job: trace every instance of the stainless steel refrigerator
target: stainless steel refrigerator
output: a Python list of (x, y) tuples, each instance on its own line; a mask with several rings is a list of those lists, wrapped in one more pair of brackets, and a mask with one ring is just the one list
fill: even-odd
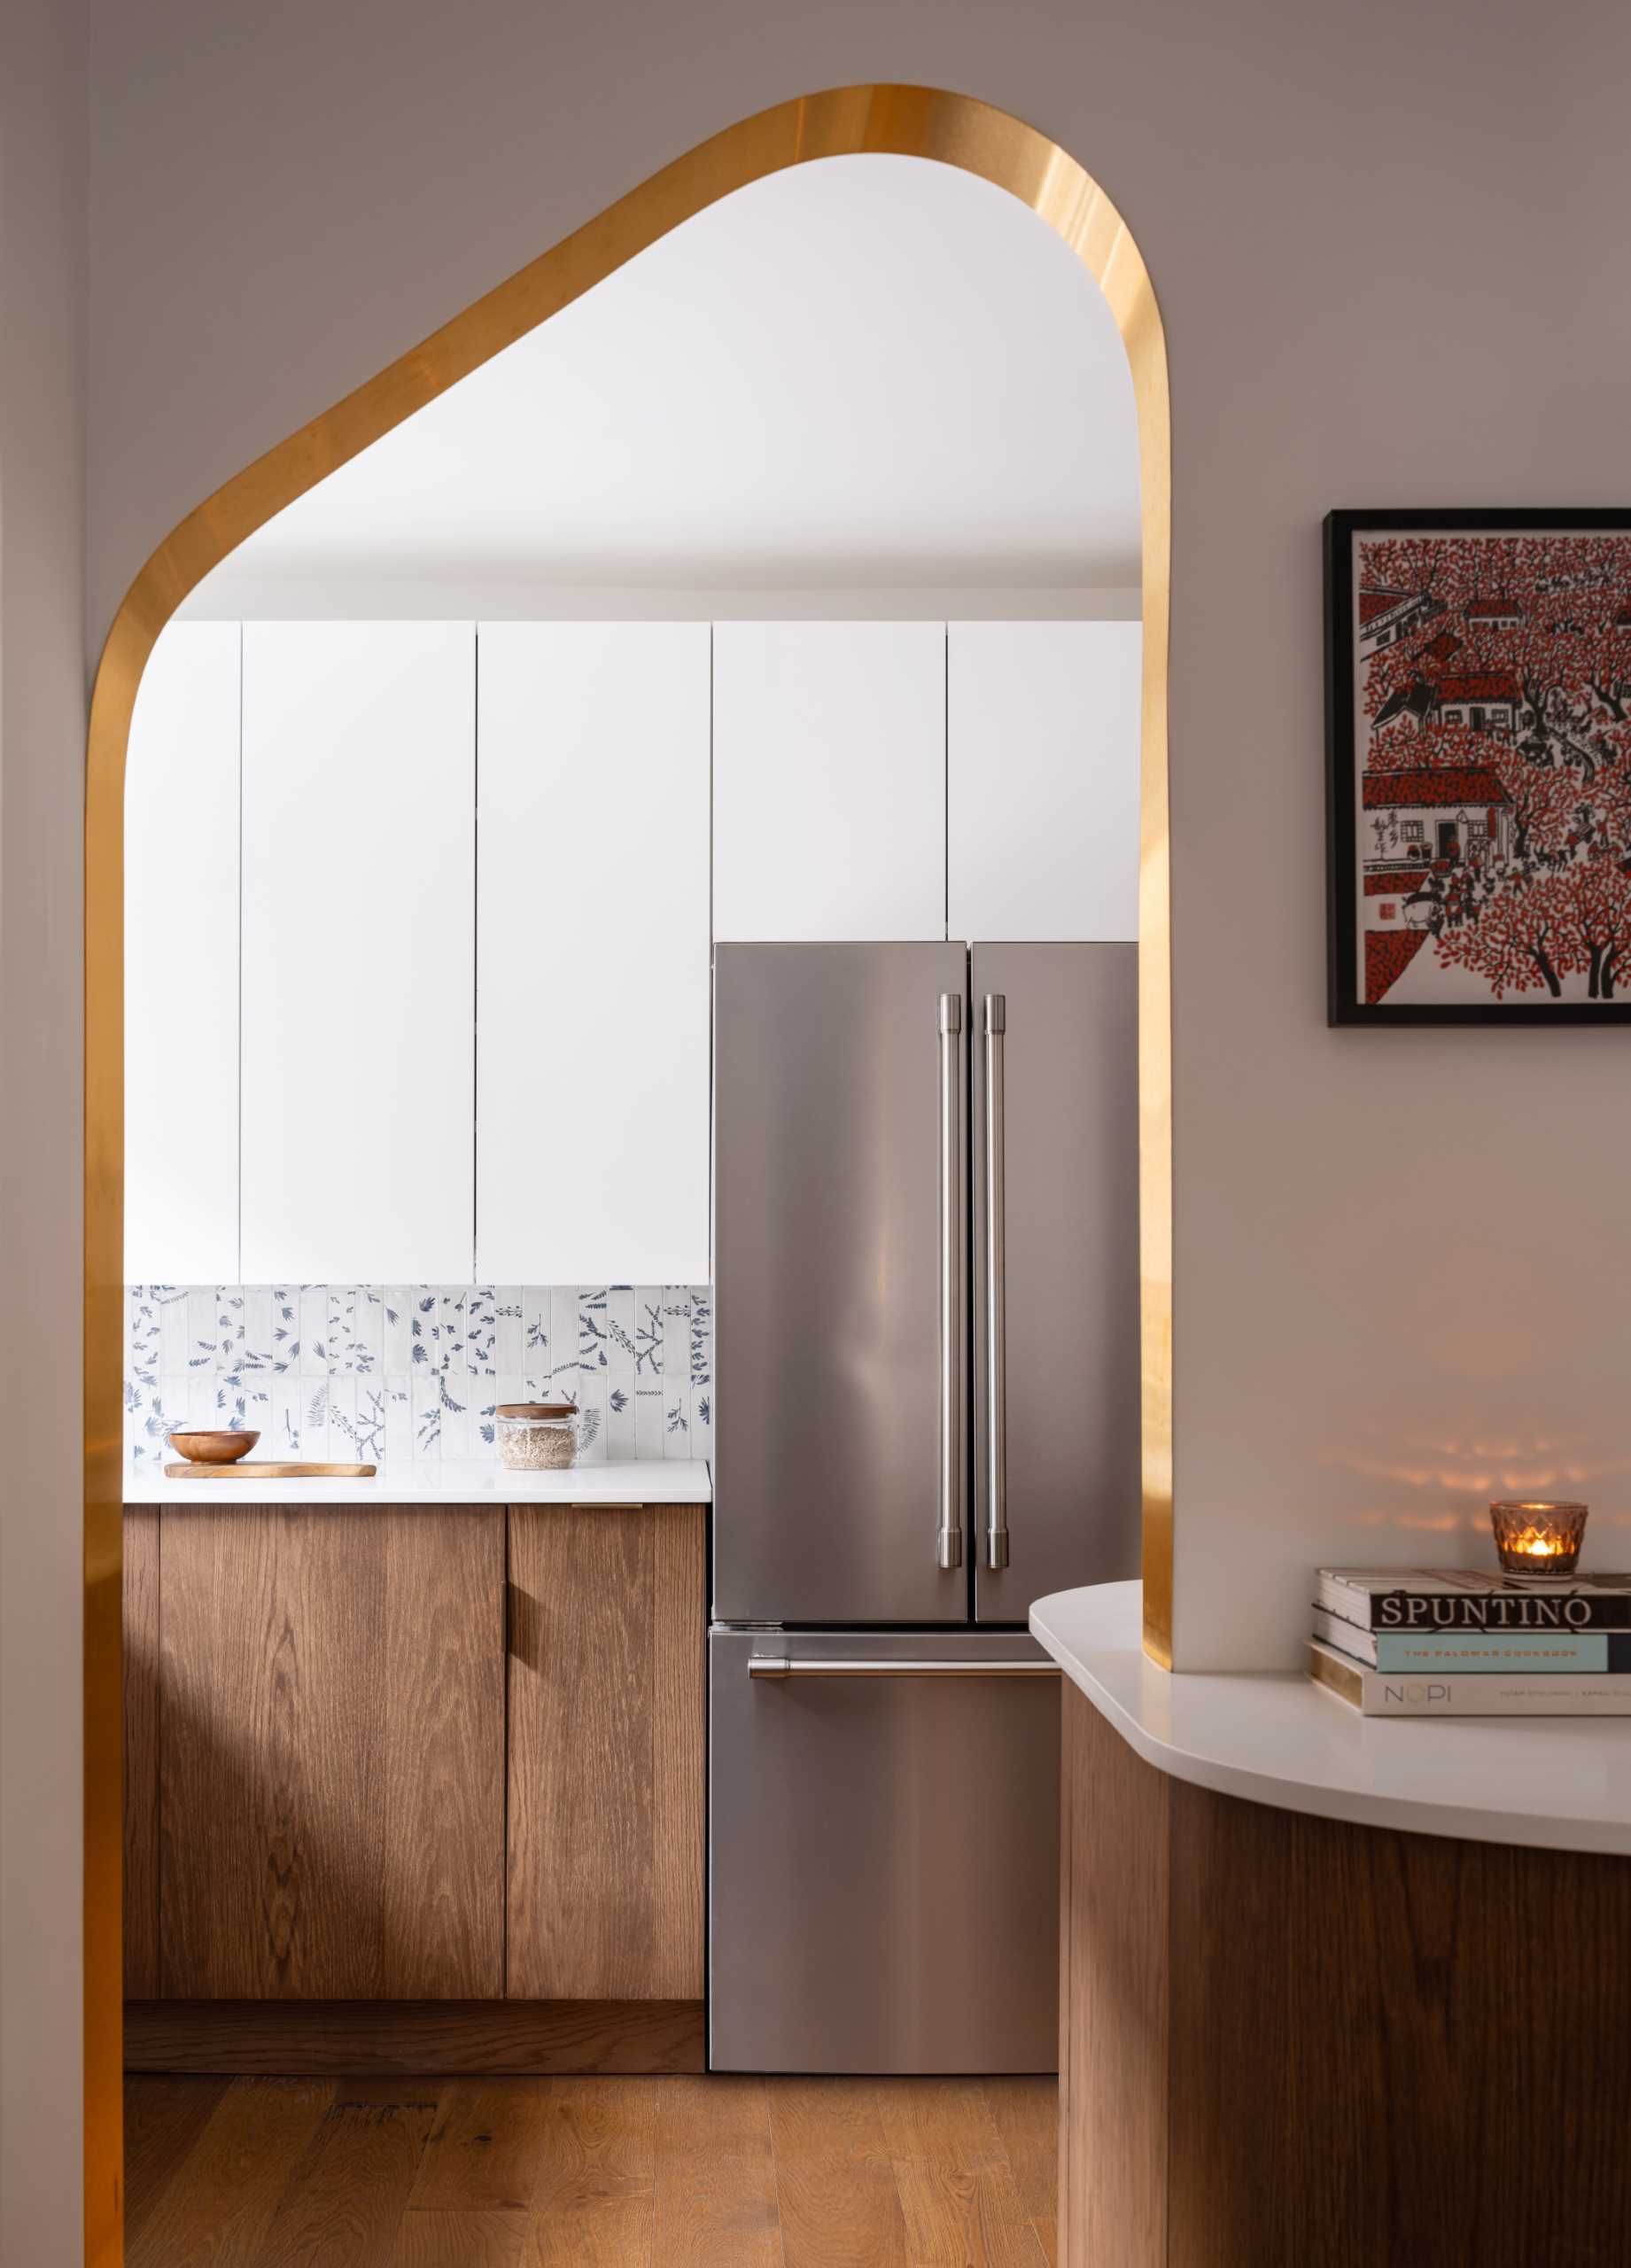
[(1059, 1679), (1024, 1628), (1030, 1601), (1054, 1589), (1136, 1573), (1139, 1526), (1136, 948), (1133, 944), (784, 944), (716, 948), (715, 1193), (718, 1393), (710, 1676), (710, 2033), (715, 2069), (875, 2072), (1049, 2070), (1057, 2058)]

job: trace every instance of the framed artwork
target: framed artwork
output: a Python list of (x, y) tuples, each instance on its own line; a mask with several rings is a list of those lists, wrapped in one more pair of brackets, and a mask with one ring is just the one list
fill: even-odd
[(1620, 1022), (1631, 1016), (1631, 510), (1332, 511), (1325, 524), (1328, 815), (1329, 1021), (1333, 1024)]

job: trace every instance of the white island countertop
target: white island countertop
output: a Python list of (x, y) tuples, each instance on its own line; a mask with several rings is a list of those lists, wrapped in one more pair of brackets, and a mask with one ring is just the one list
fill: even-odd
[(352, 1505), (555, 1503), (610, 1507), (644, 1504), (710, 1503), (712, 1495), (711, 1468), (703, 1460), (656, 1459), (581, 1464), (558, 1472), (517, 1472), (490, 1459), (466, 1462), (420, 1460), (395, 1466), (382, 1464), (377, 1476), (368, 1479), (316, 1478), (302, 1480), (166, 1479), (160, 1465), (125, 1472), (124, 1503), (227, 1503)]
[(1360, 1824), (1483, 1841), (1588, 1852), (1631, 1853), (1631, 1720), (1482, 1719), (1387, 1720), (1364, 1718), (1300, 1674), (1166, 1673), (1141, 1651), (1141, 1584), (1128, 1581), (1060, 1593), (1037, 1601), (1030, 1611), (1031, 1631), (1098, 1711), (1146, 1761), (1170, 1775), (1227, 1795)]

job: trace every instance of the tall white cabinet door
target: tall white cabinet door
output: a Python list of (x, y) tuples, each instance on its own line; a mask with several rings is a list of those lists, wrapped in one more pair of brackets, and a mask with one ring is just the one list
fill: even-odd
[(1137, 936), (1139, 808), (1141, 626), (1138, 623), (982, 621), (948, 625), (948, 907), (951, 935), (973, 939), (1014, 941), (1128, 940)]
[(718, 623), (714, 633), (714, 934), (718, 940), (940, 940), (945, 934), (945, 649), (944, 624), (920, 622), (753, 622)]
[(140, 683), (132, 721), (126, 784), (126, 996), (125, 1277), (130, 1283), (229, 1284), (238, 1280), (239, 625), (236, 623), (173, 623), (162, 632)]
[(478, 643), (478, 1277), (483, 1282), (695, 1283), (709, 1276), (711, 1014), (709, 912), (709, 625), (705, 624), (482, 624)]
[(244, 778), (242, 1269), (246, 1282), (470, 1281), (473, 1263), (474, 627), (470, 623), (247, 623), (244, 632)]

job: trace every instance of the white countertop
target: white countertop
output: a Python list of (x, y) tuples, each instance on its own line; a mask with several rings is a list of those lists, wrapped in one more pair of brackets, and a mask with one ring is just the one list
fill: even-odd
[(584, 1464), (557, 1472), (516, 1472), (492, 1460), (439, 1463), (423, 1460), (393, 1467), (384, 1464), (374, 1479), (240, 1480), (166, 1480), (160, 1466), (125, 1472), (125, 1504), (206, 1503), (361, 1504), (557, 1503), (610, 1506), (649, 1503), (694, 1503), (711, 1502), (711, 1477), (706, 1461), (650, 1459), (638, 1462)]
[(1495, 1720), (1386, 1721), (1362, 1717), (1301, 1674), (1169, 1674), (1141, 1651), (1141, 1584), (1121, 1582), (1057, 1594), (1036, 1602), (1029, 1615), (1033, 1634), (1091, 1702), (1143, 1759), (1174, 1777), (1249, 1800), (1357, 1823), (1490, 1842), (1631, 1854), (1631, 1720)]

